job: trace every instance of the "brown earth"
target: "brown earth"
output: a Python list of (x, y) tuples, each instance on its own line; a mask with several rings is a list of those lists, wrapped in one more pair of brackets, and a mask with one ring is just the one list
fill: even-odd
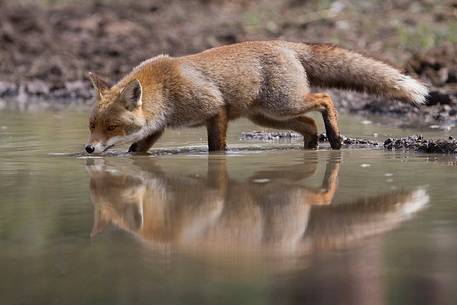
[(457, 124), (457, 78), (456, 74), (457, 6), (452, 0), (435, 1), (431, 0), (351, 1), (297, 0), (275, 1), (221, 0), (155, 1), (111, 0), (84, 2), (66, 0), (42, 1), (20, 0), (16, 1), (0, 1), (0, 108), (29, 109), (31, 105), (42, 104), (44, 108), (60, 108), (72, 103), (81, 104), (90, 103), (92, 92), (86, 76), (88, 71), (94, 71), (114, 82), (144, 59), (163, 53), (177, 56), (200, 51), (215, 46), (247, 40), (280, 39), (294, 41), (313, 41), (330, 42), (366, 53), (403, 67), (409, 72), (432, 85), (432, 92), (429, 105), (417, 110), (410, 106), (352, 93), (333, 92), (339, 110), (365, 114), (383, 114), (408, 118), (396, 121), (411, 124), (419, 123), (453, 127)]

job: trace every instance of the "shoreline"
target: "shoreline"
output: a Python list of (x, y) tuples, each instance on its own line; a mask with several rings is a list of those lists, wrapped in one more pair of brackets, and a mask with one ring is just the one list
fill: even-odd
[[(449, 130), (457, 126), (457, 92), (444, 88), (432, 87), (430, 93), (427, 104), (419, 107), (379, 97), (354, 92), (329, 89), (314, 89), (314, 91), (322, 91), (331, 93), (338, 112), (364, 116), (379, 116), (379, 123), (385, 124), (385, 120), (397, 127), (428, 127)], [(89, 81), (69, 81), (59, 86), (39, 80), (17, 83), (0, 81), (0, 110), (27, 111), (60, 111), (70, 107), (88, 108), (92, 104), (93, 96), (93, 89)]]
[[(400, 138), (387, 138), (384, 142), (380, 142), (359, 138), (352, 138), (341, 135), (342, 138), (341, 143), (344, 148), (373, 148), (378, 149), (382, 148), (388, 151), (397, 151), (406, 152), (411, 151), (430, 154), (449, 154), (447, 155), (457, 154), (457, 141), (454, 137), (450, 136), (446, 139), (427, 139), (420, 135), (416, 135)], [(301, 140), (302, 136), (297, 133), (289, 131), (276, 131), (270, 132), (253, 131), (249, 132), (242, 132), (240, 136), (240, 140), (245, 141), (275, 142)], [(329, 143), (324, 132), (319, 135), (319, 143)]]

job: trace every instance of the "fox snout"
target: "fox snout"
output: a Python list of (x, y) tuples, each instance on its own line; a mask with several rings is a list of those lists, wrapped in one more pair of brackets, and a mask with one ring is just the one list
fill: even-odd
[(98, 154), (103, 152), (112, 147), (114, 145), (108, 146), (100, 142), (98, 143), (92, 143), (86, 144), (84, 148), (87, 153), (92, 154)]

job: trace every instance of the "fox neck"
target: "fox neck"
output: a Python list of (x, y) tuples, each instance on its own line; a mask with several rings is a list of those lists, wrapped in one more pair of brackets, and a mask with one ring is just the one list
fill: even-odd
[(142, 109), (145, 122), (143, 129), (152, 133), (160, 130), (166, 127), (169, 115), (171, 113), (170, 109), (170, 105), (168, 105), (167, 100), (162, 91), (163, 90), (158, 90), (154, 96), (149, 96), (147, 93), (144, 97), (143, 104), (143, 109)]
[(179, 74), (176, 68), (176, 64), (173, 59), (166, 56), (159, 56), (144, 62), (133, 69), (131, 73), (127, 75), (114, 86), (115, 90), (120, 91), (130, 80), (138, 79), (142, 85), (143, 89), (142, 104), (142, 115), (145, 121), (144, 126), (132, 136), (136, 139), (145, 137), (161, 130), (170, 125), (171, 127), (175, 111), (175, 107), (172, 100), (174, 99), (169, 96), (169, 85), (177, 82)]

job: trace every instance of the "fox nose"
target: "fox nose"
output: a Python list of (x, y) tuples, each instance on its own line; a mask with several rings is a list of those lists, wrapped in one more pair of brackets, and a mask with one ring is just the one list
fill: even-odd
[(89, 144), (85, 146), (85, 149), (87, 153), (93, 153), (95, 149), (94, 146), (93, 146)]

